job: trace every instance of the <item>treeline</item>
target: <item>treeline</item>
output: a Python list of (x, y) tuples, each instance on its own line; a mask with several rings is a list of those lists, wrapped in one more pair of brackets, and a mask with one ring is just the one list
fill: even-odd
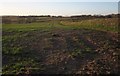
[(90, 19), (103, 18), (118, 18), (119, 14), (111, 14), (109, 15), (81, 15), (77, 16), (79, 15), (75, 16), (71, 16), (72, 21), (77, 21), (81, 20)]
[(54, 19), (63, 18), (65, 17), (59, 16), (54, 16), (46, 15), (43, 15), (39, 16), (2, 16), (2, 23), (4, 24), (17, 23), (23, 24), (26, 23), (39, 22), (47, 22), (53, 20)]
[(88, 19), (102, 18), (118, 18), (119, 14), (111, 14), (109, 15), (79, 15), (67, 17), (61, 16), (54, 16), (46, 15), (36, 16), (38, 15), (34, 16), (2, 16), (2, 23), (4, 24), (17, 23), (21, 23), (19, 24), (26, 23), (39, 22), (46, 22), (54, 20), (66, 20), (64, 19), (68, 20), (67, 19), (74, 21), (76, 21)]

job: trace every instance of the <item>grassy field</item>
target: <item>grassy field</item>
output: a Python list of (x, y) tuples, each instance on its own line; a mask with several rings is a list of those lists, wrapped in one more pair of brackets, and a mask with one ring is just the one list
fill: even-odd
[(99, 74), (110, 74), (110, 73), (114, 74), (118, 74), (118, 52), (119, 50), (117, 44), (118, 46), (118, 24), (117, 19), (113, 18), (107, 18), (105, 19), (101, 19), (83, 20), (78, 22), (66, 21), (53, 21), (36, 23), (18, 24), (3, 24), (2, 29), (2, 49), (3, 57), (2, 55), (3, 63), (3, 74), (94, 74), (92, 73)]

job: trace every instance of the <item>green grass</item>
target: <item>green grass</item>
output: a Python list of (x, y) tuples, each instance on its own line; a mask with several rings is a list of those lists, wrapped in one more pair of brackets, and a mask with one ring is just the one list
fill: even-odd
[[(4, 71), (3, 69), (3, 74), (17, 74), (22, 73), (26, 74), (27, 72), (28, 71), (41, 70), (44, 68), (38, 68), (34, 66), (38, 65), (37, 66), (42, 66), (40, 65), (39, 65), (32, 59), (26, 59), (28, 60), (20, 61), (19, 61), (15, 63), (4, 66), (3, 65)], [(28, 64), (29, 64), (29, 65), (28, 66)], [(26, 66), (28, 67), (25, 67)], [(6, 71), (5, 72), (5, 70), (6, 70)]]
[(11, 31), (11, 32), (14, 31), (20, 31), (18, 32), (27, 31), (32, 31), (41, 30), (48, 29), (48, 30), (52, 28), (52, 24), (44, 22), (45, 23), (37, 23), (23, 24), (3, 24), (2, 30)]
[(3, 28), (3, 30), (12, 31), (14, 30), (15, 32), (15, 30), (20, 32), (25, 31), (29, 31), (44, 30), (49, 30), (57, 28), (62, 29), (67, 29), (65, 30), (69, 29), (67, 30), (76, 29), (84, 29), (82, 28), (86, 29), (90, 29), (97, 30), (106, 31), (117, 32), (118, 30), (118, 24), (117, 19), (108, 19), (106, 20), (108, 21), (104, 21), (107, 19), (95, 19), (93, 20), (85, 20), (77, 22), (65, 21), (56, 21), (52, 22), (54, 21), (48, 22), (35, 23), (23, 24), (3, 24), (2, 30)]

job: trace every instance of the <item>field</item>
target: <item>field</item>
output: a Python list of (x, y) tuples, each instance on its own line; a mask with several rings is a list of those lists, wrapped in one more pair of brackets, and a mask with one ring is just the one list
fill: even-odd
[(14, 24), (3, 24), (2, 29), (2, 49), (3, 56), (2, 54), (3, 66), (3, 74), (117, 74), (119, 73), (118, 68), (118, 50), (119, 52), (118, 43), (118, 19), (116, 18), (97, 18), (95, 19), (83, 20), (74, 22), (69, 20), (55, 20), (44, 22), (37, 22), (22, 24), (12, 23)]

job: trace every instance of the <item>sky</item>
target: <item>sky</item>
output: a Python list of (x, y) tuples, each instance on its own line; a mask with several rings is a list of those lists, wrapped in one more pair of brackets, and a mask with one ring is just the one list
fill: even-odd
[(17, 0), (19, 1), (15, 0), (10, 0), (12, 1), (7, 0), (3, 0), (2, 2), (1, 0), (0, 7), (1, 5), (0, 10), (3, 10), (1, 11), (0, 11), (0, 15), (56, 15), (56, 16), (60, 15), (64, 16), (79, 15), (87, 15), (92, 14), (90, 15), (98, 14), (96, 15), (100, 14), (104, 15), (109, 14), (114, 14), (118, 13), (118, 0), (96, 0), (98, 1), (92, 0), (83, 0), (85, 1), (81, 0), (82, 1), (78, 0), (63, 0), (65, 1), (61, 0), (43, 0), (45, 1), (41, 0)]
[(0, 0), (0, 2), (119, 2), (119, 0)]

